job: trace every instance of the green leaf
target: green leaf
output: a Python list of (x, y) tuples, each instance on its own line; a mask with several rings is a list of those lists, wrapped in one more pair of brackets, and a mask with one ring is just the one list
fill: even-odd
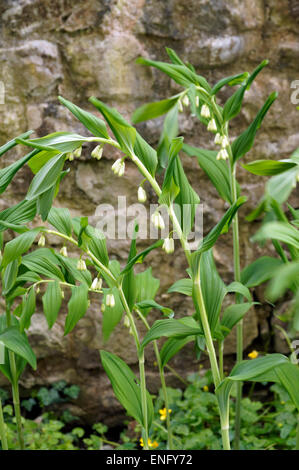
[(299, 231), (289, 223), (274, 221), (275, 222), (270, 222), (263, 225), (254, 236), (253, 239), (255, 241), (261, 241), (267, 239), (275, 239), (285, 243), (299, 249)]
[(267, 196), (274, 199), (281, 204), (287, 200), (292, 191), (296, 186), (296, 180), (298, 172), (297, 167), (295, 167), (281, 174), (273, 176), (269, 180), (266, 184), (266, 188), (265, 192)]
[(183, 145), (183, 150), (187, 155), (192, 156), (196, 156), (198, 161), (199, 165), (207, 175), (211, 181), (221, 197), (228, 202), (231, 203), (230, 177), (227, 163), (225, 161), (216, 159), (217, 151), (212, 151), (200, 148), (196, 148), (186, 144)]
[(226, 77), (217, 82), (212, 89), (211, 94), (213, 95), (217, 94), (220, 89), (227, 85), (231, 86), (235, 86), (236, 85), (241, 84), (249, 77), (249, 73), (247, 72), (243, 72), (245, 73), (242, 73)]
[(51, 329), (56, 321), (61, 306), (62, 300), (62, 294), (59, 281), (49, 282), (46, 291), (42, 298), (43, 308), (44, 312), (49, 328)]
[(109, 140), (109, 135), (107, 131), (105, 123), (100, 119), (91, 113), (83, 110), (79, 107), (64, 98), (60, 96), (58, 98), (61, 103), (68, 108), (75, 117), (95, 136), (104, 138)]
[(48, 218), (48, 222), (60, 232), (70, 237), (72, 234), (72, 221), (69, 210), (64, 208), (58, 208), (52, 207), (49, 213)]
[(288, 170), (298, 165), (295, 162), (283, 160), (279, 161), (271, 160), (256, 160), (245, 165), (245, 164), (242, 165), (246, 170), (253, 174), (258, 175), (265, 175), (269, 176), (283, 173)]
[(234, 281), (229, 285), (225, 287), (227, 293), (231, 293), (232, 292), (241, 294), (244, 297), (250, 302), (252, 299), (250, 292), (248, 288), (248, 287), (241, 283), (236, 281)]
[(192, 294), (193, 284), (192, 279), (188, 278), (184, 279), (182, 279), (177, 281), (168, 289), (168, 293), (177, 292), (188, 296), (192, 296)]
[(96, 108), (100, 110), (111, 129), (123, 152), (129, 155), (135, 154), (141, 161), (153, 176), (155, 173), (157, 162), (157, 158), (156, 151), (137, 133), (136, 129), (132, 126), (114, 109), (109, 107), (92, 96), (89, 100)]
[(282, 261), (280, 259), (274, 258), (268, 256), (264, 256), (259, 258), (244, 268), (241, 273), (241, 282), (248, 287), (254, 287), (259, 285), (265, 282), (271, 278), (278, 267), (282, 265)]
[(173, 337), (168, 339), (163, 345), (163, 346), (160, 351), (160, 355), (161, 363), (162, 367), (165, 367), (168, 362), (187, 344), (190, 342), (194, 341), (194, 336), (187, 336), (184, 338), (177, 338)]
[(63, 154), (71, 152), (82, 146), (86, 139), (86, 137), (68, 132), (55, 132), (43, 137), (30, 140), (24, 140), (18, 139), (18, 143), (19, 142), (25, 145), (52, 153), (52, 154), (59, 153)]
[(299, 386), (299, 370), (298, 365), (293, 364), (288, 362), (275, 369), (275, 373), (283, 387), (286, 389), (290, 397), (297, 408), (299, 412), (299, 398), (298, 394)]
[[(222, 303), (226, 293), (225, 286), (219, 275), (215, 265), (212, 250), (203, 253), (201, 257), (200, 270), (200, 275), (201, 289), (209, 323), (212, 334), (216, 328), (219, 318)], [(198, 319), (200, 322), (200, 312), (197, 310)], [(197, 306), (197, 302), (193, 303)]]
[[(0, 364), (0, 370), (8, 380), (12, 383), (13, 381), (11, 370), (10, 363), (8, 348), (5, 348), (4, 364)], [(18, 379), (24, 370), (27, 364), (27, 362), (22, 356), (15, 354), (16, 374), (16, 378)], [(2, 314), (0, 317), (0, 333), (4, 332), (7, 328), (6, 314)], [(15, 317), (15, 312), (11, 319), (11, 323), (10, 327), (16, 327), (19, 332), (19, 320)], [(21, 335), (23, 336), (26, 342), (28, 342), (26, 334), (22, 333)], [(20, 303), (17, 307), (21, 307)]]
[(261, 70), (268, 64), (268, 60), (264, 60), (253, 72), (248, 78), (245, 84), (238, 89), (226, 102), (223, 109), (223, 117), (224, 121), (228, 121), (234, 118), (239, 113), (241, 109), (245, 91), (249, 89), (251, 84)]
[(136, 124), (147, 120), (154, 119), (166, 113), (175, 106), (180, 96), (176, 94), (176, 96), (156, 102), (150, 103), (143, 105), (135, 110), (132, 117), (132, 124)]
[(65, 159), (64, 155), (59, 154), (50, 159), (35, 176), (32, 181), (29, 187), (26, 197), (27, 200), (33, 200), (56, 184), (64, 165)]
[(153, 308), (160, 310), (164, 315), (169, 316), (173, 316), (174, 314), (173, 310), (170, 308), (164, 307), (153, 300), (143, 300), (143, 301), (136, 303), (136, 307), (142, 311), (143, 314), (144, 312), (144, 310), (149, 310)]
[(247, 302), (249, 303), (244, 303), (231, 305), (224, 310), (220, 324), (223, 335), (226, 337), (232, 329), (245, 315), (249, 311), (253, 304), (253, 302)]
[(24, 133), (13, 139), (8, 142), (0, 147), (0, 157), (5, 153), (14, 147), (18, 144), (17, 140), (20, 139), (25, 139), (29, 137), (33, 132), (34, 131), (29, 131), (25, 133)]
[(30, 230), (22, 234), (5, 244), (5, 248), (3, 253), (2, 264), (4, 268), (12, 261), (18, 259), (23, 253), (27, 252), (33, 243), (36, 237), (40, 230), (39, 228), (35, 228), (37, 229)]
[(6, 348), (25, 359), (31, 366), (35, 371), (36, 367), (36, 358), (34, 353), (29, 344), (28, 340), (25, 336), (21, 334), (16, 326), (11, 326), (6, 329), (0, 333), (0, 341), (4, 344)]
[(181, 65), (185, 65), (183, 61), (182, 61), (174, 50), (170, 48), (166, 47), (166, 51), (170, 59), (173, 64)]
[(29, 161), (30, 161), (32, 157), (39, 153), (39, 150), (34, 150), (20, 159), (8, 166), (0, 170), (0, 194), (2, 194), (10, 183), (14, 177), (17, 172)]
[(22, 313), (20, 319), (20, 329), (22, 333), (24, 330), (29, 328), (31, 322), (31, 318), (34, 313), (35, 313), (36, 305), (36, 296), (34, 287), (31, 287), (28, 292), (23, 298), (22, 307)]
[(169, 319), (157, 320), (146, 334), (141, 344), (141, 348), (143, 348), (152, 341), (164, 336), (169, 337), (181, 338), (186, 336), (195, 335), (203, 335), (202, 329), (192, 317), (184, 317), (180, 319)]
[(64, 335), (66, 335), (75, 327), (78, 322), (85, 314), (87, 310), (88, 306), (88, 287), (84, 284), (79, 284), (81, 285), (72, 287), (72, 294), (70, 299), (68, 303), (68, 313), (66, 318), (65, 325)]
[(204, 237), (202, 241), (198, 250), (192, 254), (192, 258), (196, 259), (198, 255), (210, 249), (216, 242), (219, 237), (222, 233), (226, 233), (232, 221), (235, 214), (240, 207), (246, 202), (247, 198), (243, 196), (238, 198), (238, 199), (227, 211), (223, 217), (220, 221), (209, 233), (206, 237)]
[(184, 234), (187, 236), (189, 234), (194, 222), (195, 212), (200, 200), (197, 194), (191, 186), (186, 176), (179, 158), (178, 153), (182, 146), (183, 142), (182, 138), (176, 138), (172, 140), (169, 152), (169, 163), (166, 171), (162, 188), (162, 193), (159, 199), (159, 203), (168, 205), (174, 200), (174, 210), (179, 221)]
[(294, 288), (299, 278), (299, 261), (294, 262), (296, 261), (280, 266), (277, 270), (273, 272), (272, 276), (273, 276), (267, 290), (267, 296), (270, 300), (274, 302), (279, 298), (283, 296), (286, 290)]
[(264, 118), (271, 106), (276, 99), (278, 95), (276, 92), (272, 92), (266, 101), (263, 106), (257, 114), (254, 120), (246, 130), (236, 139), (234, 141), (231, 148), (232, 149), (233, 157), (234, 161), (236, 161), (242, 157), (246, 153), (250, 150), (253, 145), (256, 133), (258, 129), (259, 129)]
[[(89, 249), (94, 256), (105, 266), (108, 267), (109, 265), (109, 258), (108, 254), (106, 241), (105, 237), (103, 233), (97, 229), (91, 234), (92, 238), (88, 241), (88, 245)], [(87, 232), (89, 236), (90, 234), (90, 228), (89, 226)]]
[(163, 240), (159, 240), (141, 252), (139, 253), (129, 261), (125, 267), (121, 272), (121, 275), (125, 275), (136, 263), (142, 263), (145, 257), (153, 250), (161, 246), (164, 242)]
[(34, 219), (36, 212), (36, 201), (21, 201), (21, 202), (4, 210), (4, 211), (0, 212), (0, 231), (7, 230), (5, 229), (9, 227), (17, 231), (18, 227)]
[(143, 65), (153, 66), (166, 74), (176, 82), (184, 87), (188, 87), (192, 84), (202, 86), (206, 91), (211, 92), (211, 88), (206, 80), (202, 77), (198, 75), (194, 72), (184, 65), (170, 64), (162, 62), (156, 61), (151, 60), (139, 57), (136, 62)]
[(94, 97), (90, 97), (89, 100), (102, 114), (109, 125), (113, 133), (121, 148), (124, 152), (129, 154), (133, 151), (136, 138), (136, 129), (129, 124), (114, 108), (110, 108), (102, 102), (98, 100)]
[[(105, 309), (103, 313), (102, 330), (103, 338), (104, 342), (108, 341), (111, 334), (115, 328), (121, 320), (124, 312), (124, 308), (121, 301), (117, 287), (114, 287), (110, 289), (103, 289), (104, 294), (103, 303), (105, 305)], [(111, 307), (106, 305), (106, 298), (108, 294), (113, 294), (115, 302), (115, 306)]]
[(160, 137), (158, 146), (157, 151), (159, 163), (159, 168), (166, 168), (168, 163), (168, 153), (171, 142), (177, 136), (178, 132), (178, 106), (176, 105), (168, 112), (164, 120), (162, 133)]
[[(135, 275), (136, 291), (136, 303), (141, 302), (148, 299), (154, 299), (156, 295), (159, 288), (160, 283), (159, 279), (155, 278), (152, 274), (152, 269), (151, 267), (146, 270), (142, 272)], [(144, 315), (147, 315), (151, 309), (144, 309), (143, 312)]]
[[(131, 416), (143, 426), (144, 426), (144, 422), (142, 409), (141, 392), (139, 382), (134, 374), (127, 364), (115, 355), (102, 350), (100, 353), (103, 367), (111, 383), (116, 397), (130, 416)], [(147, 404), (148, 426), (150, 429), (153, 419), (153, 408), (152, 399), (147, 391)]]
[(2, 273), (2, 293), (4, 296), (7, 295), (10, 290), (14, 285), (16, 280), (19, 266), (19, 264), (18, 260), (12, 260), (6, 267), (3, 273), (3, 270)]
[(78, 259), (68, 258), (70, 257), (65, 257), (57, 253), (56, 256), (62, 266), (65, 268), (64, 275), (65, 278), (69, 283), (74, 284), (78, 281), (84, 284), (88, 287), (90, 287), (92, 280), (90, 271), (88, 269), (81, 271), (77, 269)]
[(57, 265), (58, 260), (57, 257), (53, 256), (50, 250), (44, 249), (38, 249), (33, 252), (26, 255), (22, 258), (22, 265), (26, 266), (29, 270), (45, 276), (48, 278), (63, 281), (65, 281), (64, 277), (61, 271)]

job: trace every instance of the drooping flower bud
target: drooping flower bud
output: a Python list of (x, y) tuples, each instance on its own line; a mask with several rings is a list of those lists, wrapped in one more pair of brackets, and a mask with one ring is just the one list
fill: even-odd
[(221, 149), (218, 153), (216, 159), (219, 160), (225, 160), (229, 158), (229, 157), (228, 153), (226, 149)]
[(91, 153), (91, 157), (96, 159), (99, 160), (102, 158), (103, 150), (103, 145), (97, 145), (93, 150)]
[(123, 323), (125, 327), (130, 328), (130, 321), (128, 316), (126, 314), (124, 317)]
[(217, 131), (217, 126), (214, 118), (212, 118), (209, 122), (207, 128), (208, 131), (215, 132)]
[(73, 161), (74, 159), (74, 153), (72, 152), (68, 152), (66, 155), (66, 159), (70, 161)]
[(228, 136), (223, 135), (225, 136), (222, 136), (221, 145), (222, 148), (225, 148), (229, 146), (229, 141), (227, 137)]
[(38, 242), (38, 246), (43, 247), (45, 246), (46, 240), (44, 235), (42, 234), (39, 239)]
[(80, 258), (78, 261), (77, 265), (77, 269), (80, 271), (84, 271), (88, 268), (86, 268), (86, 264), (85, 261)]
[(195, 98), (195, 101), (196, 107), (199, 107), (200, 102), (198, 94)]
[(74, 150), (73, 154), (75, 158), (79, 158), (81, 156), (82, 150), (82, 146), (78, 147), (78, 148)]
[(66, 246), (63, 246), (60, 250), (60, 254), (65, 257), (68, 257), (68, 254)]
[(222, 143), (222, 137), (220, 133), (218, 133), (215, 135), (214, 142), (217, 145), (221, 145)]
[(186, 96), (185, 94), (182, 100), (183, 103), (186, 107), (189, 106), (190, 103), (189, 100), (187, 93)]
[(167, 254), (170, 254), (174, 252), (174, 240), (171, 238), (166, 238), (163, 243), (162, 248)]
[(183, 112), (183, 105), (181, 100), (179, 100), (178, 103), (178, 108), (179, 112)]
[(113, 308), (115, 305), (115, 299), (113, 294), (108, 294), (106, 297), (106, 306)]
[(151, 218), (151, 220), (155, 228), (163, 230), (165, 228), (165, 224), (163, 218), (160, 213), (159, 211), (155, 211), (152, 215)]
[(121, 159), (119, 159), (115, 161), (115, 162), (112, 166), (112, 170), (114, 173), (115, 174), (120, 177), (124, 175), (125, 169), (125, 164), (123, 160)]
[(208, 106), (204, 104), (201, 108), (201, 116), (207, 119), (210, 118), (211, 115), (210, 110)]
[(102, 279), (97, 277), (95, 277), (91, 285), (91, 288), (95, 290), (101, 290), (102, 286)]
[(138, 191), (138, 200), (140, 203), (144, 203), (146, 201), (147, 197), (147, 195), (144, 189), (142, 188), (144, 187), (139, 186)]

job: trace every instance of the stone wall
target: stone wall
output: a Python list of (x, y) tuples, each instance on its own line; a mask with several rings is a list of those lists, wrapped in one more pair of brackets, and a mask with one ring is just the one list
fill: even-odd
[[(166, 60), (165, 46), (174, 48), (183, 59), (192, 63), (212, 84), (224, 76), (252, 69), (263, 59), (268, 58), (271, 63), (259, 76), (245, 96), (246, 105), (239, 117), (232, 122), (232, 132), (236, 135), (246, 128), (270, 92), (277, 89), (279, 96), (266, 118), (257, 138), (255, 147), (246, 158), (286, 158), (299, 144), (296, 106), (290, 102), (292, 80), (298, 79), (298, 58), (299, 54), (298, 31), (299, 11), (296, 0), (254, 0), (40, 0), (1, 0), (0, 56), (1, 60), (0, 80), (5, 83), (5, 104), (0, 105), (0, 144), (29, 129), (34, 129), (38, 137), (54, 131), (68, 130), (84, 133), (84, 129), (58, 102), (57, 95), (62, 95), (85, 109), (91, 109), (87, 100), (90, 95), (95, 95), (110, 105), (115, 106), (128, 118), (136, 107), (146, 102), (162, 99), (175, 93), (179, 88), (160, 72), (134, 63), (139, 55), (161, 60)], [(48, 331), (42, 314), (34, 315), (29, 337), (39, 359), (37, 372), (26, 371), (21, 382), (25, 388), (40, 384), (48, 384), (62, 378), (80, 385), (82, 390), (79, 402), (74, 412), (90, 420), (103, 419), (117, 420), (120, 408), (112, 396), (108, 381), (100, 365), (98, 349), (102, 347), (99, 299), (95, 299), (85, 318), (81, 320), (71, 335), (63, 337), (63, 313), (52, 330)], [(112, 186), (111, 162), (117, 157), (117, 150), (107, 149), (100, 164), (89, 158), (90, 148), (86, 147), (80, 160), (71, 164), (71, 172), (64, 181), (56, 205), (69, 207), (73, 215), (93, 215), (99, 202), (116, 204), (118, 194), (127, 196), (130, 204), (136, 201), (137, 184), (141, 179), (134, 167), (128, 164), (125, 177)], [(167, 295), (167, 289), (176, 278), (184, 276), (185, 262), (179, 247), (176, 256), (149, 256), (155, 275), (161, 279), (160, 300), (173, 308), (178, 316), (192, 313), (191, 303), (180, 295)], [(251, 176), (240, 169), (239, 177), (249, 201), (241, 212), (241, 249), (243, 266), (261, 254), (261, 250), (248, 241), (259, 225), (247, 223), (243, 218), (257, 203), (263, 192), (264, 179)], [(188, 176), (199, 194), (204, 205), (204, 227), (205, 233), (218, 221), (226, 208), (193, 159), (183, 157)], [(279, 337), (273, 337), (271, 305), (263, 305), (250, 312), (245, 323), (246, 334), (245, 347), (285, 347)], [(212, 138), (186, 111), (180, 118), (181, 133), (187, 143), (209, 147)], [(120, 324), (104, 348), (117, 353), (136, 368), (136, 354), (126, 331)], [(232, 280), (232, 246), (230, 234), (221, 238), (215, 249), (215, 255), (220, 272), (227, 283)], [(24, 169), (2, 197), (0, 209), (24, 197), (31, 177), (29, 169)], [(158, 142), (162, 119), (139, 125), (140, 132), (154, 145)], [(187, 348), (173, 363), (183, 374), (196, 368), (192, 350)], [(124, 261), (129, 246), (123, 242), (109, 242), (111, 257)], [(159, 383), (155, 369), (153, 353), (149, 351), (147, 359), (150, 387), (153, 392)], [(2, 160), (2, 166), (24, 153), (23, 148), (17, 148)], [(235, 350), (233, 334), (224, 352), (229, 355)], [(263, 299), (262, 289), (256, 289), (256, 300)], [(223, 101), (229, 96), (230, 90), (224, 90)], [(150, 193), (150, 201), (155, 202), (154, 195)]]

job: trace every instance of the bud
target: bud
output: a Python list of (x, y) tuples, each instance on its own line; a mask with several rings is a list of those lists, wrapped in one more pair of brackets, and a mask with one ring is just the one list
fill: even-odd
[(208, 106), (204, 104), (201, 108), (201, 116), (207, 119), (210, 118), (211, 115), (210, 110)]
[(74, 150), (73, 154), (75, 158), (79, 158), (81, 156), (82, 150), (82, 146), (78, 147), (78, 148)]
[(77, 269), (80, 271), (84, 271), (88, 268), (86, 268), (86, 264), (85, 261), (80, 258), (78, 261), (77, 265)]
[(185, 106), (189, 106), (190, 103), (189, 100), (187, 93), (183, 98), (182, 101)]
[(74, 159), (74, 153), (70, 152), (66, 153), (66, 159), (70, 161), (73, 161)]
[(103, 145), (97, 145), (93, 150), (91, 153), (91, 157), (96, 159), (99, 160), (102, 158), (103, 150)]
[(105, 312), (105, 308), (106, 308), (104, 303), (102, 303), (101, 306), (101, 312), (104, 313)]
[(229, 146), (229, 141), (227, 137), (228, 136), (223, 135), (225, 136), (222, 136), (221, 145), (222, 148), (225, 148)]
[(36, 289), (36, 294), (39, 294), (40, 293), (40, 289), (38, 286)]
[(209, 122), (207, 128), (208, 131), (215, 132), (217, 131), (217, 128), (216, 123), (214, 118), (212, 118)]
[(226, 149), (221, 149), (218, 153), (216, 159), (219, 160), (225, 160), (229, 158), (229, 157), (228, 153)]
[(163, 243), (162, 248), (167, 254), (170, 254), (174, 252), (174, 240), (171, 238), (166, 238)]
[(155, 228), (163, 230), (165, 228), (165, 224), (163, 219), (160, 213), (160, 212), (157, 211), (153, 213), (151, 217), (151, 220)]
[(42, 247), (46, 246), (45, 245), (46, 240), (44, 235), (42, 234), (39, 239), (38, 242), (38, 246)]
[(102, 286), (102, 279), (97, 277), (95, 277), (91, 285), (91, 288), (95, 290), (101, 290)]
[(199, 98), (198, 94), (195, 98), (195, 101), (196, 107), (199, 107)]
[(124, 317), (123, 323), (125, 327), (130, 328), (130, 321), (128, 316), (126, 314)]
[(220, 133), (217, 133), (214, 139), (214, 143), (217, 145), (221, 145), (222, 143), (222, 137)]
[(68, 257), (68, 254), (66, 246), (63, 246), (60, 250), (60, 254), (65, 257)]
[(183, 106), (181, 100), (179, 100), (178, 103), (178, 108), (179, 112), (183, 112)]
[(61, 290), (61, 298), (64, 299), (65, 295), (64, 296), (64, 292), (65, 291)]
[(115, 299), (113, 294), (108, 294), (106, 297), (106, 306), (111, 307), (113, 308), (115, 305)]
[(138, 200), (140, 203), (144, 203), (146, 201), (147, 197), (147, 195), (144, 189), (142, 188), (144, 187), (139, 186), (138, 191)]
[(115, 162), (112, 166), (112, 170), (114, 173), (115, 174), (120, 177), (124, 175), (125, 169), (125, 164), (123, 160), (121, 159), (119, 159), (115, 161)]

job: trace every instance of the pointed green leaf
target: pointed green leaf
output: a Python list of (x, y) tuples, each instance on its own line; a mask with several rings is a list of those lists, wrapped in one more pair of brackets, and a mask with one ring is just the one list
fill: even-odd
[(259, 285), (265, 282), (271, 278), (278, 267), (282, 265), (282, 261), (280, 259), (274, 258), (268, 256), (264, 256), (259, 258), (252, 263), (245, 267), (241, 273), (241, 282), (248, 287), (254, 287)]
[(162, 367), (165, 367), (168, 362), (187, 344), (193, 341), (194, 341), (194, 336), (187, 336), (184, 338), (177, 338), (173, 337), (168, 339), (163, 345), (163, 346), (160, 351), (160, 355), (161, 363)]
[(72, 221), (69, 210), (64, 208), (58, 208), (52, 207), (49, 213), (47, 221), (60, 232), (70, 237), (72, 233)]
[(55, 184), (59, 177), (64, 165), (65, 159), (64, 155), (59, 154), (50, 159), (35, 176), (32, 181), (28, 190), (26, 198), (28, 200), (32, 200), (36, 198), (40, 195), (45, 192), (49, 189)]
[(72, 294), (70, 299), (68, 303), (68, 313), (66, 318), (65, 325), (64, 335), (66, 335), (75, 327), (78, 322), (85, 314), (87, 310), (88, 306), (88, 287), (84, 284), (79, 284), (81, 285), (72, 287)]
[(35, 313), (36, 305), (36, 296), (34, 287), (31, 287), (28, 292), (23, 298), (22, 307), (22, 313), (20, 319), (20, 329), (22, 333), (24, 330), (29, 328), (31, 322), (31, 318), (34, 313)]
[(150, 103), (143, 105), (135, 110), (132, 116), (132, 120), (133, 124), (136, 124), (147, 120), (154, 119), (166, 113), (175, 106), (180, 96), (178, 95), (171, 98), (156, 102)]
[(285, 160), (278, 161), (272, 160), (256, 160), (245, 165), (245, 164), (242, 165), (246, 170), (253, 174), (258, 175), (263, 175), (270, 176), (283, 173), (288, 170), (298, 165), (294, 162)]
[(30, 346), (26, 336), (21, 334), (16, 326), (11, 326), (6, 329), (0, 333), (0, 341), (4, 344), (6, 348), (25, 359), (29, 363), (33, 369), (36, 369), (36, 358), (34, 353)]
[(35, 228), (37, 229), (30, 230), (22, 234), (5, 244), (5, 248), (3, 254), (2, 262), (2, 266), (5, 267), (12, 261), (19, 258), (22, 254), (27, 252), (32, 245), (36, 237), (40, 230), (39, 228)]
[(104, 138), (109, 140), (109, 135), (107, 131), (105, 123), (100, 119), (91, 113), (85, 111), (79, 107), (64, 98), (60, 96), (58, 98), (61, 103), (68, 108), (75, 117), (95, 136)]
[(51, 329), (56, 321), (61, 306), (62, 300), (62, 294), (59, 281), (49, 282), (46, 291), (42, 298), (43, 308), (44, 312), (49, 328)]

